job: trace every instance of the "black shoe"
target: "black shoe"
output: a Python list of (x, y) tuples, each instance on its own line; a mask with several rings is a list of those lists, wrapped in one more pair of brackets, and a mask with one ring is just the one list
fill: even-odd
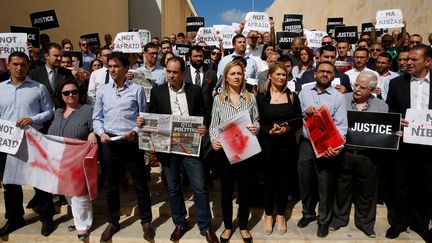
[(77, 236), (79, 240), (84, 242), (85, 241), (89, 238), (89, 234), (91, 234), (87, 231), (86, 233), (82, 234), (77, 234)]
[(46, 220), (42, 222), (41, 235), (42, 235), (46, 237), (48, 236), (55, 230), (55, 226), (52, 220), (53, 219), (48, 219), (50, 220)]
[(224, 230), (219, 238), (220, 239), (220, 243), (229, 243), (230, 240), (233, 234), (233, 233), (232, 229), (231, 232), (228, 238), (223, 238), (222, 236), (225, 231), (225, 230), (229, 230), (228, 229), (224, 229)]
[(37, 204), (36, 196), (33, 196), (26, 206), (27, 209), (35, 208)]
[(16, 220), (8, 220), (4, 226), (0, 229), (0, 236), (2, 236), (7, 235), (16, 230), (24, 226), (25, 224), (25, 222), (23, 218)]
[(249, 232), (250, 236), (246, 238), (242, 236), (244, 235), (241, 234), (241, 230), (240, 233), (240, 234), (244, 242), (245, 243), (252, 243), (253, 241), (253, 240), (252, 236)]
[(391, 226), (386, 232), (386, 233), (385, 237), (389, 239), (394, 239), (398, 237), (399, 237), (400, 233), (406, 231), (406, 229), (400, 228), (395, 226)]
[(316, 220), (316, 216), (310, 217), (306, 218), (308, 217), (303, 216), (299, 221), (297, 224), (297, 227), (301, 228), (305, 228), (309, 223)]
[(322, 238), (326, 237), (329, 233), (329, 227), (327, 225), (319, 224), (318, 225), (317, 236), (321, 238)]
[(107, 242), (111, 240), (113, 235), (120, 230), (120, 225), (117, 223), (109, 223), (104, 231), (101, 236), (100, 241), (101, 242)]

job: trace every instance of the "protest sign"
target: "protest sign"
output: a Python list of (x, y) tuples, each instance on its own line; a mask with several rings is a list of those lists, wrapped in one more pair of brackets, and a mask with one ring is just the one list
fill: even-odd
[(186, 20), (186, 31), (189, 32), (195, 32), (199, 30), (199, 28), (203, 27), (205, 26), (204, 17), (187, 17)]
[(283, 22), (291, 22), (298, 21), (302, 22), (303, 20), (303, 15), (301, 14), (284, 14)]
[(10, 154), (14, 154), (17, 152), (24, 135), (24, 130), (21, 129), (15, 126), (15, 122), (0, 119), (0, 152), (2, 152)]
[(141, 45), (144, 45), (150, 42), (151, 42), (151, 32), (149, 30), (145, 29), (139, 29), (138, 31), (141, 43)]
[(352, 69), (353, 65), (353, 63), (352, 62), (344, 61), (337, 61), (336, 60), (335, 65), (336, 70), (343, 73), (351, 69)]
[(197, 43), (201, 41), (205, 42), (208, 46), (219, 46), (219, 40), (216, 31), (213, 27), (200, 27), (195, 38)]
[(229, 49), (233, 48), (232, 41), (233, 37), (236, 35), (235, 30), (232, 25), (215, 25), (212, 27), (214, 27), (219, 36), (219, 38), (222, 38), (223, 44), (223, 48), (225, 49)]
[(296, 33), (300, 35), (301, 36), (303, 36), (303, 25), (301, 21), (292, 21), (290, 22), (284, 22), (283, 25), (283, 31), (286, 32)]
[(186, 55), (188, 53), (189, 49), (192, 46), (189, 44), (176, 44), (176, 49), (180, 55)]
[(172, 116), (172, 129), (171, 144), (171, 148), (170, 152), (175, 154), (188, 155), (192, 156), (199, 157), (201, 145), (201, 140), (202, 136), (198, 132), (198, 127), (203, 124), (203, 117), (185, 116)]
[(336, 40), (345, 39), (345, 38), (348, 39), (349, 44), (356, 44), (358, 39), (358, 35), (357, 26), (339, 26), (335, 27), (335, 38)]
[(219, 140), (226, 155), (228, 159), (231, 164), (237, 163), (242, 161), (253, 156), (253, 155), (258, 154), (261, 150), (257, 137), (250, 132), (246, 127), (247, 125), (252, 123), (248, 110), (244, 110), (235, 116), (220, 124), (215, 128)]
[(330, 114), (327, 107), (324, 105), (316, 109), (315, 113), (311, 115), (304, 118), (304, 125), (313, 148), (315, 154), (317, 158), (319, 158), (325, 155), (328, 149), (328, 148), (335, 149), (339, 148), (345, 144), (345, 141), (336, 127)]
[(39, 40), (40, 31), (39, 28), (29, 27), (14, 26), (10, 26), (10, 31), (13, 33), (26, 33), (27, 35), (27, 41), (31, 43), (35, 48), (39, 48), (40, 45)]
[(299, 33), (285, 32), (277, 32), (276, 35), (276, 43), (279, 47), (281, 49), (291, 49), (291, 45), (293, 40), (295, 37), (299, 37), (300, 35)]
[(33, 27), (40, 28), (38, 29), (43, 30), (55, 28), (59, 27), (59, 23), (56, 15), (55, 10), (45, 10), (47, 11), (43, 11), (32, 13), (30, 15), (31, 22)]
[[(373, 25), (370, 21), (369, 23), (362, 23), (361, 32), (363, 34), (368, 34), (370, 35), (372, 31)], [(381, 29), (375, 28), (376, 32), (377, 37), (378, 36), (382, 35), (383, 32), (387, 30), (384, 29)]]
[(113, 42), (114, 42), (114, 51), (117, 51), (125, 53), (142, 53), (142, 50), (140, 37), (138, 32), (121, 32), (116, 35), (116, 36)]
[(99, 35), (98, 33), (93, 33), (89, 34), (81, 35), (80, 38), (82, 39), (84, 38), (88, 40), (88, 44), (89, 46), (98, 45), (100, 46), (101, 45)]
[(348, 111), (347, 118), (348, 116), (348, 128), (346, 145), (357, 147), (372, 148), (383, 149), (398, 150), (399, 142), (399, 137), (394, 134), (400, 130), (400, 123), (401, 115), (398, 113), (383, 113), (375, 112), (353, 111)]
[(404, 130), (403, 142), (408, 143), (415, 144), (432, 145), (432, 110), (426, 109), (407, 109), (405, 118), (409, 123), (408, 127), (405, 127)]
[(270, 30), (270, 24), (268, 15), (264, 12), (248, 12), (245, 17), (246, 23), (245, 25), (244, 32), (249, 32), (253, 30), (260, 32), (269, 32)]
[(23, 52), (29, 55), (27, 44), (27, 34), (25, 33), (0, 33), (0, 58), (3, 58), (7, 59), (12, 52), (19, 51)]
[(343, 22), (343, 17), (331, 17), (333, 18), (328, 18), (327, 21), (327, 25), (333, 25), (333, 26), (337, 25), (341, 25), (345, 24)]
[(399, 28), (404, 27), (403, 20), (402, 11), (399, 9), (392, 9), (388, 10), (383, 10), (377, 11), (376, 18), (376, 23), (375, 27), (378, 28)]
[(327, 35), (327, 33), (323, 31), (310, 31), (306, 29), (304, 29), (304, 33), (306, 37), (308, 45), (308, 47), (313, 48), (317, 48), (321, 47), (322, 36), (323, 37)]
[(343, 24), (339, 24), (341, 25), (327, 25), (326, 30), (329, 35), (334, 34), (334, 31), (336, 27), (341, 26), (346, 26)]

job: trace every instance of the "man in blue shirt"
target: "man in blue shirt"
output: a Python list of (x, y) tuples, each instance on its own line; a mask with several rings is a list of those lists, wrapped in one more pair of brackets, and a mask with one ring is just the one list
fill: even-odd
[[(29, 69), (29, 58), (24, 52), (12, 52), (8, 59), (8, 68), (11, 74), (11, 78), (4, 82), (0, 83), (0, 119), (16, 122), (16, 126), (23, 129), (28, 125), (30, 125), (39, 131), (43, 128), (43, 123), (51, 119), (54, 114), (48, 92), (44, 85), (28, 78), (27, 76)], [(4, 217), (8, 220), (4, 227), (0, 229), (0, 236), (6, 235), (25, 225), (23, 203), (23, 193), (20, 185), (4, 184), (4, 195), (6, 212)], [(36, 194), (36, 206), (42, 222), (42, 227), (41, 234), (47, 236), (53, 232), (55, 228), (53, 224), (53, 220), (54, 208), (51, 194), (35, 188)], [(0, 153), (0, 176), (2, 180), (7, 156), (3, 153)]]
[(119, 222), (120, 216), (120, 197), (119, 192), (120, 174), (124, 165), (131, 176), (137, 196), (139, 216), (144, 234), (144, 238), (148, 241), (153, 241), (155, 234), (154, 228), (151, 224), (152, 219), (150, 194), (144, 173), (145, 169), (144, 158), (144, 153), (138, 147), (137, 133), (138, 129), (135, 125), (135, 121), (140, 112), (146, 112), (147, 108), (146, 103), (146, 98), (142, 87), (127, 80), (126, 75), (129, 66), (129, 62), (127, 54), (117, 52), (113, 52), (108, 58), (108, 70), (113, 81), (103, 85), (97, 90), (96, 101), (93, 116), (93, 127), (96, 134), (100, 136), (102, 146), (101, 147), (105, 162), (107, 181), (106, 197), (108, 208), (108, 225), (103, 233), (99, 242), (105, 242), (110, 241), (112, 237), (120, 228)]

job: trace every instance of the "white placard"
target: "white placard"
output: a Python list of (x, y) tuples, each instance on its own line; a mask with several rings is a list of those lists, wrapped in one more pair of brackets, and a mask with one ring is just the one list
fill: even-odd
[(270, 27), (269, 16), (264, 12), (248, 12), (245, 18), (246, 22), (244, 30), (244, 32), (248, 32), (252, 30), (254, 30), (260, 32), (268, 32), (270, 31)]
[(235, 30), (233, 26), (225, 25), (215, 25), (214, 27), (218, 33), (220, 38), (223, 40), (223, 48), (226, 49), (231, 49), (233, 48), (232, 41), (233, 37), (236, 35)]
[(218, 46), (219, 48), (219, 42), (218, 37), (216, 31), (213, 27), (200, 27), (197, 33), (196, 38), (196, 43), (203, 41), (209, 46)]
[(376, 23), (375, 28), (379, 29), (386, 28), (399, 28), (404, 27), (402, 11), (399, 9), (391, 9), (387, 10), (383, 10), (377, 11), (376, 18)]
[(151, 42), (151, 32), (149, 30), (145, 29), (139, 29), (138, 31), (140, 39), (142, 45), (144, 45), (150, 42)]
[(426, 109), (407, 109), (405, 118), (409, 123), (408, 127), (404, 127), (403, 138), (403, 142), (408, 143), (415, 144), (432, 145), (432, 110)]
[(327, 35), (328, 34), (324, 31), (310, 31), (306, 29), (304, 29), (304, 35), (306, 36), (307, 42), (307, 46), (313, 48), (317, 48), (321, 47), (321, 42), (323, 37)]
[(142, 53), (141, 43), (140, 36), (138, 32), (121, 32), (116, 35), (116, 36), (114, 40), (114, 51), (117, 51), (125, 53)]
[(17, 152), (21, 142), (25, 131), (15, 126), (15, 122), (8, 121), (6, 120), (1, 120), (0, 118), (0, 152), (2, 152), (10, 154), (14, 154)]
[(27, 34), (25, 33), (0, 33), (0, 58), (3, 58), (7, 59), (12, 52), (19, 51), (23, 52), (29, 55), (27, 44)]

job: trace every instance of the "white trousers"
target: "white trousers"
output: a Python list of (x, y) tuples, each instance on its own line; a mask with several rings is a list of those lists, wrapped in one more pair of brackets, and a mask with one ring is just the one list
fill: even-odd
[(68, 202), (71, 206), (74, 223), (76, 229), (79, 230), (83, 230), (87, 231), (91, 228), (93, 220), (93, 217), (92, 202), (87, 194), (84, 196), (65, 196)]

